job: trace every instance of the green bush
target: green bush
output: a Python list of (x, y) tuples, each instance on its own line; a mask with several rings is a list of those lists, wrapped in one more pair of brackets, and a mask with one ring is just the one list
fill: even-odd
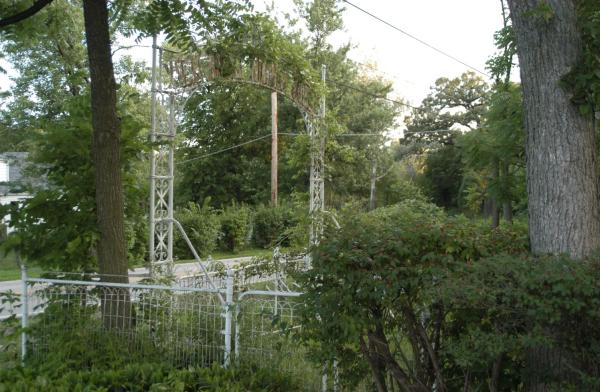
[[(495, 383), (498, 390), (517, 390), (520, 385), (543, 383), (549, 386), (544, 390), (577, 391), (600, 391), (600, 331), (598, 327), (600, 323), (600, 263), (596, 260), (575, 261), (564, 257), (550, 257), (536, 258), (529, 256), (518, 257), (502, 255), (483, 259), (471, 265), (463, 265), (451, 274), (440, 287), (440, 296), (444, 301), (444, 308), (451, 310), (452, 317), (448, 319), (448, 334), (442, 354), (447, 374), (469, 373), (471, 389), (491, 383), (490, 375), (496, 365), (499, 370)], [(553, 357), (561, 360), (554, 362), (554, 370), (546, 368), (543, 361)], [(532, 364), (531, 355), (536, 352), (538, 360)]]
[(266, 248), (276, 245), (289, 246), (290, 243), (288, 233), (289, 230), (296, 225), (297, 221), (294, 215), (294, 210), (288, 205), (281, 205), (277, 207), (262, 206), (257, 209), (254, 216), (253, 229), (253, 242), (257, 247)]
[[(215, 211), (209, 206), (208, 201), (201, 206), (192, 202), (188, 203), (187, 207), (178, 209), (175, 213), (175, 218), (180, 222), (200, 257), (205, 257), (213, 251), (216, 247), (220, 226), (219, 218)], [(189, 248), (184, 239), (176, 228), (174, 228), (175, 234), (174, 253), (181, 258), (192, 258), (193, 256)]]
[(27, 391), (150, 391), (206, 391), (225, 392), (268, 391), (274, 392), (301, 391), (301, 387), (295, 384), (286, 376), (274, 371), (248, 367), (225, 369), (219, 367), (202, 368), (175, 369), (164, 365), (143, 363), (131, 363), (118, 368), (95, 368), (88, 370), (71, 370), (59, 373), (40, 373), (32, 368), (5, 370), (0, 370), (0, 392)]
[[(299, 279), (305, 292), (302, 313), (303, 328), (300, 336), (311, 348), (312, 355), (321, 363), (337, 359), (344, 383), (355, 384), (373, 367), (378, 370), (371, 374), (383, 382), (390, 377), (395, 379), (396, 385), (409, 385), (416, 390), (432, 390), (434, 385), (450, 385), (449, 380), (464, 380), (463, 368), (453, 373), (444, 356), (447, 340), (459, 326), (452, 323), (452, 308), (448, 308), (446, 299), (441, 293), (442, 286), (460, 267), (476, 264), (481, 258), (500, 253), (519, 254), (527, 251), (527, 235), (521, 226), (505, 227), (495, 230), (481, 223), (471, 221), (461, 216), (451, 217), (438, 207), (421, 201), (409, 200), (392, 207), (378, 209), (368, 213), (347, 214), (342, 220), (341, 230), (327, 230), (322, 241), (313, 254), (313, 269), (301, 275)], [(462, 390), (448, 387), (439, 390)]]
[(378, 188), (377, 199), (377, 206), (387, 206), (399, 203), (408, 200), (412, 200), (427, 201), (427, 199), (420, 188), (411, 180), (403, 178), (396, 173), (391, 173), (382, 179), (382, 185)]
[(225, 208), (219, 216), (220, 222), (220, 230), (219, 245), (222, 250), (234, 252), (245, 247), (248, 243), (251, 232), (251, 211), (249, 207), (233, 205), (233, 206)]

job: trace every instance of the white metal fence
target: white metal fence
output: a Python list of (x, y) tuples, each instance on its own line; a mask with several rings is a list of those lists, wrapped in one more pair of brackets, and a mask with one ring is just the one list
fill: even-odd
[[(215, 363), (230, 364), (233, 306), (231, 292), (206, 289), (171, 287), (158, 285), (126, 284), (102, 282), (28, 278), (26, 282), (27, 288), (22, 297), (21, 319), (24, 329), (21, 345), (23, 358), (42, 360), (49, 352), (63, 344), (77, 344), (89, 349), (115, 344), (115, 354), (124, 353), (144, 359), (159, 358), (176, 366), (196, 365), (205, 366)], [(225, 301), (221, 302), (220, 295), (225, 295)]]
[(186, 277), (172, 285), (119, 283), (101, 281), (96, 277), (87, 280), (35, 278), (30, 278), (23, 274), (20, 313), (22, 325), (21, 351), (23, 359), (43, 361), (51, 351), (68, 344), (92, 352), (95, 347), (114, 348), (114, 355), (126, 355), (130, 358), (148, 361), (155, 359), (178, 366), (209, 366), (215, 364), (229, 366), (233, 360), (279, 370), (299, 380), (311, 391), (323, 390), (322, 367), (316, 366), (306, 359), (306, 350), (292, 338), (293, 332), (301, 328), (298, 316), (301, 293), (290, 290), (286, 271), (303, 269), (304, 259), (294, 259), (269, 264), (266, 268), (255, 264), (240, 266), (235, 270), (209, 272), (212, 282), (208, 283), (206, 274)]

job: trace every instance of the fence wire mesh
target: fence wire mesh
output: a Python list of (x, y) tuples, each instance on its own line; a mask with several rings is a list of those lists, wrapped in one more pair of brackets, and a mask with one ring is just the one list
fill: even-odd
[[(306, 259), (302, 257), (296, 257), (290, 258), (284, 256), (271, 260), (256, 260), (246, 263), (242, 263), (235, 265), (230, 268), (234, 277), (235, 290), (239, 291), (257, 288), (263, 288), (270, 283), (269, 288), (280, 290), (280, 289), (289, 290), (286, 282), (293, 273), (304, 271), (308, 265)], [(227, 276), (227, 266), (217, 261), (208, 266), (210, 271), (206, 274), (195, 270), (184, 274), (176, 278), (176, 283), (179, 287), (212, 288), (211, 281), (218, 289), (225, 289)], [(292, 290), (296, 287), (291, 287)]]
[(179, 366), (209, 366), (214, 363), (224, 363), (224, 342), (222, 332), (225, 328), (223, 314), (224, 308), (214, 293), (197, 290), (184, 290), (157, 286), (123, 285), (128, 287), (118, 287), (90, 282), (64, 282), (56, 281), (33, 281), (28, 285), (29, 308), (38, 315), (30, 318), (30, 332), (27, 347), (28, 359), (43, 361), (47, 354), (60, 346), (63, 351), (65, 347), (72, 348), (74, 356), (85, 357), (83, 350), (100, 352), (108, 356), (124, 355), (146, 361), (157, 360)]
[(267, 367), (289, 375), (302, 383), (307, 390), (316, 391), (321, 389), (322, 369), (307, 359), (305, 348), (294, 339), (294, 333), (301, 328), (298, 310), (302, 305), (298, 297), (289, 295), (294, 293), (271, 293), (265, 292), (254, 294), (250, 291), (241, 294), (238, 298), (236, 311), (235, 336), (235, 359), (241, 363), (251, 363), (258, 366)]
[(45, 361), (53, 351), (67, 353), (67, 361), (93, 364), (99, 352), (105, 359), (126, 357), (133, 361), (168, 363), (176, 367), (223, 365), (227, 366), (233, 358), (238, 364), (249, 364), (288, 374), (308, 391), (321, 391), (323, 368), (307, 359), (307, 350), (293, 336), (301, 328), (299, 314), (302, 304), (291, 277), (295, 271), (301, 271), (307, 264), (303, 258), (280, 258), (274, 262), (266, 263), (255, 262), (239, 266), (228, 272), (220, 268), (205, 274), (190, 275), (164, 285), (135, 279), (131, 284), (108, 283), (103, 281), (107, 277), (66, 274), (49, 278), (26, 278), (27, 321), (25, 353), (28, 361)]

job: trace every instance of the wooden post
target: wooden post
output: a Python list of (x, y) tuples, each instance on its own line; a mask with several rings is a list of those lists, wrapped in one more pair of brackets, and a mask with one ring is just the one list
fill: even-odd
[(278, 132), (278, 109), (277, 92), (273, 91), (271, 95), (272, 123), (272, 140), (271, 163), (271, 203), (275, 208), (278, 204), (278, 140), (277, 136)]

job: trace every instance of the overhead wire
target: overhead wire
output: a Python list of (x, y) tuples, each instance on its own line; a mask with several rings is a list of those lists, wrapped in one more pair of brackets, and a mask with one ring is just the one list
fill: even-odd
[[(351, 137), (356, 136), (358, 137), (363, 136), (386, 136), (386, 135), (379, 133), (342, 133), (340, 134), (336, 134), (332, 136), (336, 136)], [(306, 135), (303, 133), (279, 132), (278, 135), (289, 136), (293, 136)]]
[[(258, 137), (223, 149), (222, 149), (196, 157), (181, 161), (177, 162), (177, 165), (194, 161), (206, 158), (215, 155), (259, 141), (273, 135), (270, 133)], [(363, 137), (367, 136), (374, 137), (387, 137), (389, 136), (379, 133), (344, 133), (340, 134), (336, 134), (333, 136), (348, 137)], [(404, 131), (403, 134), (435, 133), (444, 132), (461, 132), (458, 130), (438, 130), (436, 131)], [(278, 132), (277, 135), (280, 136), (296, 136), (305, 135), (302, 133), (282, 132)]]
[(370, 92), (366, 90), (360, 88), (340, 81), (331, 80), (327, 82), (337, 85), (339, 87), (344, 87), (370, 96), (375, 98), (382, 99), (395, 104), (406, 107), (416, 110), (422, 110), (422, 109), (404, 102), (390, 98), (386, 96)]
[(268, 133), (257, 138), (240, 143), (220, 150), (209, 153), (196, 157), (181, 161), (177, 162), (177, 164), (181, 164), (190, 162), (206, 158), (215, 155), (249, 144), (266, 138), (271, 136), (271, 133)]
[(491, 76), (486, 73), (473, 66), (442, 50), (402, 29), (366, 10), (347, 0), (341, 0), (345, 3), (349, 5), (374, 19), (382, 23), (406, 36), (435, 51), (444, 56), (456, 62), (461, 64), (478, 73), (489, 78)]

